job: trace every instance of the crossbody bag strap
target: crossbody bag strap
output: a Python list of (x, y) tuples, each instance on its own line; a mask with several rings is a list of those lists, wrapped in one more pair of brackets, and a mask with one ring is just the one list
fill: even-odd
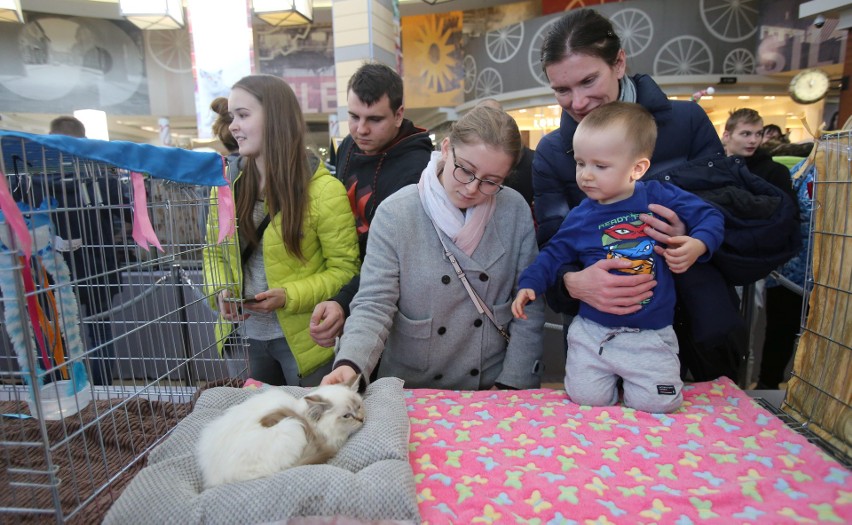
[[(229, 157), (227, 161), (228, 167), (228, 179), (234, 186), (234, 201), (237, 202), (237, 187), (236, 183), (239, 172), (243, 163), (243, 157)], [(258, 241), (262, 238), (263, 234), (270, 222), (270, 217), (267, 213), (257, 227), (255, 236)], [(244, 265), (252, 255), (256, 247), (250, 243), (240, 252), (240, 264)]]
[[(259, 243), (265, 231), (270, 222), (270, 218), (269, 214), (266, 214), (261, 222), (257, 227), (256, 233), (256, 237)], [(240, 256), (241, 265), (244, 265), (252, 255), (256, 247), (257, 246), (250, 243), (241, 251), (241, 258)]]
[(484, 313), (492, 323), (500, 334), (507, 342), (511, 339), (505, 328), (498, 323), (493, 313), (470, 284), (453, 253), (449, 250), (444, 242), (440, 232), (436, 225), (429, 219), (435, 229), (444, 251), (444, 255), (447, 256), (455, 271), (457, 276), (464, 286), (472, 301), (480, 314)]

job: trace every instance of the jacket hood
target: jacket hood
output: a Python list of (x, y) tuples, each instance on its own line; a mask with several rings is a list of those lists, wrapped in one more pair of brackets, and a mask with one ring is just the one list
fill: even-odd
[[(403, 119), (399, 132), (392, 142), (384, 149), (376, 154), (390, 154), (393, 149), (393, 154), (401, 154), (411, 149), (422, 149), (422, 141), (428, 141), (430, 148), (432, 147), (430, 138), (426, 129), (415, 126), (409, 119)], [(363, 154), (358, 148), (357, 152)]]

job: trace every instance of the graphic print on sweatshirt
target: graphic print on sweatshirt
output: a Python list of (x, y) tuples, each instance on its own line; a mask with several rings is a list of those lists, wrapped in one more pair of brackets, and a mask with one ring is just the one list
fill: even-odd
[(356, 230), (359, 235), (369, 232), (369, 222), (367, 219), (367, 207), (370, 202), (374, 192), (372, 186), (368, 184), (364, 186), (359, 187), (356, 175), (352, 175), (346, 180), (347, 195), (356, 220)]
[[(606, 259), (628, 259), (634, 264), (630, 267), (618, 269), (617, 271), (633, 275), (638, 274), (649, 274), (654, 278), (656, 274), (654, 252), (655, 240), (645, 234), (646, 224), (639, 219), (639, 213), (631, 213), (620, 216), (598, 226), (602, 233), (601, 242), (606, 254)], [(647, 305), (650, 298), (642, 302)]]

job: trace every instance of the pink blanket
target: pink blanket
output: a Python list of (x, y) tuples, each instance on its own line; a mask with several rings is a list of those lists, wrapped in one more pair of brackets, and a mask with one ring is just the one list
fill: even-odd
[(755, 403), (731, 381), (724, 379), (684, 387), (684, 406), (673, 415), (650, 414), (621, 407), (593, 408), (576, 405), (560, 390), (462, 392), (424, 389), (406, 391), (411, 423), (410, 460), (417, 484), (419, 509), (424, 523), (538, 523), (542, 524), (693, 523), (852, 523), (852, 485), (849, 471)]

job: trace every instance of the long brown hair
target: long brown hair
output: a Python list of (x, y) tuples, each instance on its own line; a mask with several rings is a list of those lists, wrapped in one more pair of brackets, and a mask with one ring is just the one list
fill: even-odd
[[(283, 79), (270, 75), (249, 75), (238, 81), (233, 87), (242, 89), (254, 96), (260, 103), (264, 112), (264, 125), (262, 145), (266, 168), (264, 193), (266, 205), (271, 218), (281, 213), (281, 221), (279, 225), (272, 224), (281, 234), (285, 246), (289, 252), (300, 259), (304, 259), (301, 246), (302, 229), (308, 204), (308, 187), (311, 175), (304, 139), (306, 128), (302, 112), (293, 90)], [(252, 216), (255, 203), (260, 194), (259, 182), (260, 178), (255, 158), (247, 156), (243, 175), (237, 182), (236, 211), (239, 225), (243, 225), (241, 234), (255, 247), (259, 242)]]

